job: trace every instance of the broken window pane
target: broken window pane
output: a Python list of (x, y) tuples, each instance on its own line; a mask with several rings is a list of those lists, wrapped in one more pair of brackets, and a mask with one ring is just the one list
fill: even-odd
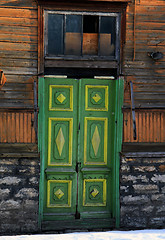
[(97, 16), (96, 16), (87, 15), (83, 16), (83, 55), (97, 55), (98, 53), (98, 35), (99, 17)]

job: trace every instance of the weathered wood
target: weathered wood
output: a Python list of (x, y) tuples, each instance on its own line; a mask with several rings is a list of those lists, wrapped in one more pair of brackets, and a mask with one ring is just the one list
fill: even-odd
[(76, 60), (67, 61), (58, 60), (54, 60), (48, 59), (46, 60), (45, 61), (45, 67), (74, 67), (72, 66), (79, 68), (116, 68), (117, 66), (117, 62), (115, 61), (88, 61), (82, 60), (84, 61)]
[(163, 143), (123, 143), (122, 148), (122, 152), (121, 154), (127, 157), (154, 157), (164, 157), (165, 155), (164, 148), (165, 150), (165, 144)]
[(16, 112), (10, 111), (8, 112), (0, 112), (0, 143), (5, 143), (3, 142), (12, 143), (16, 143), (14, 142), (21, 143), (35, 143), (36, 139), (35, 140), (34, 127), (34, 113), (32, 112), (25, 112), (27, 111), (22, 112), (14, 111)]
[(0, 6), (6, 8), (17, 8), (15, 7), (21, 8), (36, 9), (37, 5), (36, 1), (34, 0), (23, 0), (25, 1), (19, 0), (1, 0), (0, 2)]
[(0, 157), (32, 157), (39, 157), (38, 151), (37, 144), (33, 143), (33, 144), (13, 143), (15, 144), (1, 143), (0, 144)]
[(130, 110), (124, 110), (124, 121), (123, 138), (123, 142), (137, 142), (135, 143), (144, 142), (153, 142), (158, 143), (165, 142), (165, 127), (164, 129), (165, 121), (165, 111), (163, 110), (135, 110), (137, 134), (137, 138), (135, 141), (133, 138), (133, 126), (131, 112)]

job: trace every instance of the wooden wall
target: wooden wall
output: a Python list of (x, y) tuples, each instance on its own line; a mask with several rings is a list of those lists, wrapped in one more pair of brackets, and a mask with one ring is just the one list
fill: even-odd
[(152, 143), (161, 143), (165, 142), (165, 110), (154, 110), (145, 109), (141, 110), (137, 110), (135, 114), (136, 118), (136, 134), (137, 132), (136, 140), (134, 140), (133, 131), (133, 126), (132, 115), (131, 111), (127, 110), (128, 111), (124, 111), (124, 120), (123, 124), (124, 124), (123, 138), (123, 142), (128, 142), (147, 143), (151, 142)]
[[(123, 71), (125, 78), (124, 105), (124, 142), (165, 142), (165, 132), (164, 128), (165, 114), (165, 58), (155, 61), (147, 55), (154, 51), (160, 51), (165, 55), (165, 0), (133, 0), (132, 3), (128, 3), (126, 18), (126, 37), (123, 60), (124, 64)], [(37, 5), (35, 0), (0, 0), (0, 68), (4, 71), (7, 81), (4, 86), (0, 89), (0, 112), (3, 107), (3, 112), (0, 113), (0, 142), (7, 143), (12, 143), (16, 142), (25, 143), (35, 142), (33, 119), (34, 94), (33, 83), (37, 78), (37, 66), (38, 52), (37, 35), (38, 30), (37, 23)], [(134, 96), (136, 111), (137, 133), (137, 140), (133, 141), (133, 133), (130, 106), (131, 108), (129, 80), (133, 82)], [(22, 112), (17, 109), (24, 109)], [(31, 109), (31, 112), (27, 112), (27, 110)], [(11, 112), (7, 111), (11, 108)]]
[(11, 108), (33, 108), (33, 82), (36, 77), (37, 73), (37, 9), (37, 5), (35, 0), (1, 0), (0, 3), (0, 68), (4, 71), (7, 81), (0, 91), (0, 107)]
[[(130, 107), (130, 93), (128, 83), (131, 79), (133, 82), (134, 88), (135, 106), (138, 108), (165, 108), (165, 13), (165, 0), (134, 0), (132, 4), (129, 4), (127, 8), (126, 33), (126, 42), (124, 50), (124, 75), (126, 76), (125, 87), (125, 95), (124, 99), (125, 103), (125, 107)], [(154, 51), (158, 51), (164, 53), (164, 58), (156, 61), (149, 57), (148, 54)], [(135, 52), (135, 60), (134, 57), (134, 50)]]
[(3, 143), (35, 143), (36, 139), (35, 137), (34, 124), (34, 113), (29, 111), (19, 112), (7, 111), (9, 112), (0, 112), (0, 142)]

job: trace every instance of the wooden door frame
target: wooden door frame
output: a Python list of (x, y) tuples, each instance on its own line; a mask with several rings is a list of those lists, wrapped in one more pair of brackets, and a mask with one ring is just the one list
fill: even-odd
[[(116, 94), (115, 105), (116, 103), (115, 110), (116, 108), (115, 115), (115, 137), (114, 142), (115, 150), (114, 148), (113, 175), (112, 174), (113, 182), (113, 192), (112, 190), (113, 197), (112, 202), (113, 208), (112, 217), (115, 218), (115, 227), (119, 229), (120, 223), (120, 206), (119, 193), (120, 195), (119, 188), (119, 177), (120, 159), (120, 155), (122, 143), (122, 138), (123, 120), (122, 107), (123, 103), (124, 81), (123, 77), (118, 79), (114, 81), (117, 81), (116, 88)], [(45, 135), (45, 112), (44, 114), (45, 99), (46, 95), (45, 94), (45, 82), (44, 77), (40, 77), (39, 79), (38, 94), (39, 110), (38, 123), (38, 147), (40, 154), (40, 172), (39, 195), (39, 228), (41, 231), (41, 226), (43, 215), (43, 208), (44, 182), (44, 177), (45, 149), (45, 141), (44, 143)]]

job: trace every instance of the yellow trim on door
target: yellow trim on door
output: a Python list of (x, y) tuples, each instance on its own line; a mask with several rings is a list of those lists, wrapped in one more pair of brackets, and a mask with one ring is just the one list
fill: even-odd
[[(48, 180), (47, 185), (47, 207), (50, 208), (65, 207), (63, 208), (70, 207), (71, 207), (71, 200), (72, 180)], [(51, 204), (50, 201), (50, 194), (51, 196), (50, 188), (50, 184), (53, 183), (68, 183), (68, 204)]]
[[(84, 125), (84, 165), (106, 165), (107, 163), (107, 142), (108, 138), (107, 140), (108, 124), (108, 118), (104, 117), (106, 118), (96, 117), (85, 117), (84, 122), (85, 120)], [(87, 163), (87, 122), (91, 120), (94, 121), (103, 121), (104, 123), (104, 161), (102, 162), (90, 162), (88, 161)]]
[[(48, 166), (72, 166), (72, 151), (73, 135), (73, 118), (49, 118), (48, 121)], [(68, 163), (56, 164), (52, 164), (51, 161), (51, 143), (52, 139), (51, 132), (51, 122), (53, 121), (68, 121), (69, 123), (69, 154)]]
[[(83, 206), (91, 206), (95, 207), (96, 206), (106, 206), (106, 179), (84, 179), (83, 184)], [(86, 201), (86, 183), (89, 182), (94, 183), (101, 182), (103, 183), (103, 187), (102, 191), (103, 195), (103, 202), (101, 203), (85, 203)]]
[[(98, 85), (97, 86), (93, 85), (86, 85), (85, 88), (85, 110), (88, 111), (108, 111), (108, 86)], [(88, 90), (89, 88), (100, 89), (100, 88), (105, 89), (105, 107), (101, 108), (92, 108), (88, 106)]]
[[(73, 111), (73, 86), (71, 85), (50, 85), (49, 88), (49, 111)], [(58, 108), (52, 107), (52, 89), (55, 88), (69, 88), (70, 90), (70, 108)]]

